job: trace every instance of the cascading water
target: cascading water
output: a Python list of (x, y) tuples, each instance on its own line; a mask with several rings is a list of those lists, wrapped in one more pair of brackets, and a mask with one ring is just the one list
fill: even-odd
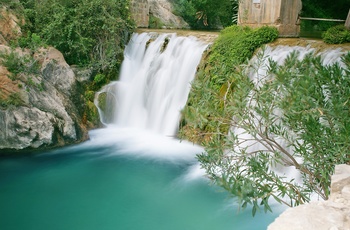
[[(253, 219), (250, 207), (238, 213), (237, 209), (227, 197), (225, 193), (218, 193), (219, 188), (207, 186), (207, 182), (196, 180), (202, 174), (193, 155), (204, 151), (200, 147), (172, 141), (173, 138), (152, 139), (153, 134), (141, 130), (151, 130), (160, 134), (172, 136), (176, 133), (180, 112), (186, 101), (191, 81), (202, 53), (206, 46), (193, 38), (182, 38), (172, 35), (134, 34), (130, 43), (127, 47), (120, 80), (105, 87), (96, 98), (96, 104), (100, 104), (101, 119), (107, 128), (90, 131), (90, 140), (82, 144), (23, 158), (18, 156), (0, 159), (0, 226), (4, 229), (27, 230), (36, 229), (104, 229), (142, 229), (146, 230), (163, 229), (172, 230), (185, 229), (218, 230), (241, 229), (266, 229), (280, 211), (277, 206), (272, 214), (258, 213)], [(291, 51), (298, 49), (301, 57), (312, 50), (311, 48), (281, 46), (265, 49), (265, 55), (281, 63)], [(262, 83), (268, 67), (267, 63), (258, 65), (257, 58), (250, 62), (258, 66), (258, 71), (252, 71), (250, 77), (257, 83)], [(325, 65), (331, 63), (342, 55), (341, 51), (334, 50), (322, 54)], [(258, 144), (249, 143), (246, 147), (259, 148)], [(286, 168), (283, 173), (291, 175)]]
[(193, 37), (178, 37), (174, 34), (164, 34), (157, 36), (151, 33), (135, 34), (132, 37), (130, 42), (125, 49), (125, 58), (123, 62), (119, 81), (113, 83), (105, 87), (98, 95), (106, 93), (106, 104), (109, 108), (103, 111), (100, 109), (101, 120), (105, 125), (114, 124), (120, 127), (125, 127), (151, 130), (162, 135), (173, 136), (176, 134), (181, 110), (185, 105), (190, 89), (190, 83), (193, 79), (195, 75), (196, 69), (206, 45), (199, 41)]

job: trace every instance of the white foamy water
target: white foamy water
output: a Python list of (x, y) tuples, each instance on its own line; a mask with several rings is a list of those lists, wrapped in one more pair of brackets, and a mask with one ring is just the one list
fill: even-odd
[(193, 37), (178, 37), (174, 34), (163, 34), (156, 37), (150, 33), (144, 33), (142, 34), (134, 34), (125, 50), (125, 58), (122, 65), (120, 79), (104, 88), (100, 93), (107, 93), (107, 106), (113, 108), (111, 114), (105, 114), (101, 111), (102, 122), (106, 124), (115, 124), (120, 127), (134, 128), (148, 130), (167, 136), (175, 136), (178, 130), (181, 109), (185, 106), (191, 86), (190, 84), (194, 77), (203, 52), (207, 46)]
[[(135, 33), (126, 47), (119, 80), (104, 87), (97, 95), (105, 94), (106, 100), (106, 109), (99, 109), (101, 121), (107, 127), (90, 132), (91, 141), (85, 145), (99, 146), (103, 147), (107, 146), (115, 150), (115, 154), (123, 154), (140, 158), (169, 161), (174, 163), (185, 162), (192, 164), (196, 162), (195, 156), (203, 152), (203, 148), (188, 142), (176, 139), (181, 112), (186, 103), (191, 86), (191, 82), (194, 77), (203, 52), (207, 45), (192, 37), (178, 37), (174, 34), (163, 34), (145, 33), (139, 34)], [(192, 174), (192, 179), (202, 177), (202, 173)], [(95, 102), (98, 106), (97, 96)]]

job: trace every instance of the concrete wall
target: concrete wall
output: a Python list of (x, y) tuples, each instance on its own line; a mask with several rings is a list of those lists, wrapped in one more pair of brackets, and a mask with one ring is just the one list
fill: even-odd
[(137, 27), (145, 28), (148, 27), (149, 23), (149, 4), (148, 0), (131, 0), (130, 2), (131, 4), (130, 8), (132, 16), (136, 23)]
[(301, 0), (242, 0), (240, 3), (238, 17), (238, 24), (253, 27), (260, 27), (265, 25), (274, 26), (279, 29), (280, 35), (282, 37), (297, 37), (299, 34), (299, 25), (296, 25), (298, 15), (301, 9), (302, 5)]

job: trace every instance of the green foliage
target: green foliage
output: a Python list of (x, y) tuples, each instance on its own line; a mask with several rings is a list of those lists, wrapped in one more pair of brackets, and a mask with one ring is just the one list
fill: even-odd
[(248, 27), (233, 26), (226, 28), (222, 31), (220, 36), (215, 43), (212, 49), (212, 53), (209, 60), (211, 65), (222, 63), (228, 64), (232, 66), (238, 65), (243, 63), (252, 57), (254, 51), (262, 45), (274, 41), (278, 36), (278, 32), (276, 28), (272, 27), (263, 27), (253, 30)]
[[(204, 123), (200, 128), (211, 133), (210, 141), (205, 142), (206, 153), (197, 157), (211, 178), (237, 198), (242, 208), (252, 205), (253, 215), (262, 208), (265, 212), (272, 211), (268, 201), (272, 198), (289, 206), (294, 206), (307, 202), (311, 194), (315, 192), (322, 198), (327, 199), (330, 191), (330, 178), (336, 164), (350, 164), (350, 103), (350, 53), (344, 55), (342, 64), (334, 64), (323, 67), (321, 58), (311, 53), (302, 60), (298, 60), (299, 54), (295, 52), (288, 56), (283, 65), (279, 65), (259, 52), (256, 66), (248, 66), (233, 73), (222, 84), (227, 86), (214, 90), (210, 85), (210, 81), (205, 83), (200, 90), (195, 82), (194, 89), (197, 97), (196, 108), (192, 108), (194, 95), (192, 95), (192, 103), (185, 112), (185, 117), (189, 110), (200, 125)], [(276, 172), (281, 166), (294, 168), (302, 174), (302, 183), (298, 183), (294, 180)], [(266, 74), (262, 75), (258, 68), (269, 61), (269, 68)], [(247, 72), (255, 72), (260, 75), (254, 82), (248, 78)], [(219, 127), (232, 127), (228, 132)], [(208, 78), (213, 76), (210, 71)], [(204, 101), (210, 99), (210, 104)], [(229, 68), (225, 67), (229, 73)], [(193, 121), (188, 119), (188, 123)]]
[(350, 42), (350, 30), (346, 29), (347, 28), (343, 25), (337, 25), (339, 26), (332, 27), (327, 30), (323, 35), (323, 40), (325, 43), (334, 44), (339, 44), (343, 43)]
[(14, 81), (17, 76), (17, 75), (21, 73), (34, 74), (39, 74), (40, 72), (39, 63), (33, 57), (29, 55), (25, 55), (21, 56), (16, 52), (12, 50), (12, 51), (8, 53), (6, 52), (0, 53), (1, 64), (6, 67), (8, 71), (12, 74), (10, 77)]
[(152, 15), (150, 15), (149, 18), (149, 28), (153, 28), (158, 29), (162, 28), (164, 25), (160, 19)]
[(229, 26), (233, 24), (233, 18), (237, 11), (238, 1), (236, 0), (224, 0), (219, 2), (215, 0), (194, 0), (190, 1), (186, 0), (178, 0), (180, 1), (174, 2), (175, 6), (175, 14), (179, 15), (194, 29), (212, 28), (216, 28), (220, 26)]
[(35, 51), (39, 48), (43, 46), (45, 46), (45, 44), (42, 40), (40, 36), (35, 33), (33, 33), (29, 32), (26, 37), (20, 37), (18, 40), (18, 45), (22, 48), (28, 48), (33, 51)]
[[(123, 58), (123, 51), (131, 33), (134, 28), (134, 24), (131, 18), (129, 7), (130, 3), (129, 0), (48, 0), (44, 1), (38, 0), (19, 0), (23, 6), (27, 24), (21, 29), (27, 36), (22, 38), (17, 43), (22, 47), (29, 48), (33, 50), (45, 44), (53, 46), (62, 52), (68, 64), (74, 64), (84, 68), (87, 67), (91, 69), (94, 77), (89, 84), (83, 84), (84, 94), (82, 106), (83, 122), (92, 121), (96, 126), (98, 118), (98, 114), (93, 104), (93, 100), (94, 92), (111, 80), (117, 78), (121, 62)], [(41, 84), (36, 84), (39, 86), (44, 86)]]
[(90, 91), (86, 91), (85, 94), (85, 99), (92, 102), (94, 101), (95, 91), (94, 91), (88, 90)]
[(27, 19), (30, 23), (29, 31), (38, 35), (48, 44), (53, 46), (60, 50), (64, 55), (67, 62), (71, 64), (85, 65), (92, 64), (96, 69), (109, 72), (115, 72), (119, 67), (122, 58), (123, 48), (128, 39), (128, 35), (134, 26), (130, 18), (129, 5), (129, 1), (119, 0), (76, 0), (72, 1), (56, 0), (41, 1), (37, 0), (22, 0), (21, 2), (25, 6)]
[(19, 6), (20, 8), (20, 3), (18, 1), (10, 0), (1, 0), (0, 2), (0, 6), (6, 6), (10, 8), (8, 9), (18, 9)]
[(213, 107), (213, 110), (221, 114), (222, 119), (230, 119), (232, 115), (227, 112), (225, 106), (226, 98), (232, 94), (239, 81), (243, 81), (246, 79), (238, 74), (237, 66), (241, 65), (251, 58), (256, 48), (277, 38), (278, 34), (277, 30), (272, 27), (264, 27), (253, 30), (247, 27), (232, 26), (223, 30), (220, 35), (211, 48), (204, 67), (199, 70), (196, 80), (192, 83), (192, 89), (188, 101), (188, 105), (184, 111), (184, 119), (182, 123), (195, 129), (201, 130), (200, 133), (227, 133), (229, 125), (217, 120), (213, 117), (212, 112), (207, 109)]
[(23, 104), (23, 99), (22, 101), (21, 97), (19, 93), (12, 93), (5, 99), (4, 100), (1, 96), (0, 99), (0, 108), (7, 109), (8, 107), (15, 106), (19, 106)]
[(107, 93), (103, 92), (104, 93), (100, 93), (98, 97), (98, 105), (100, 109), (104, 112), (106, 111), (108, 107), (107, 100)]
[(94, 84), (101, 86), (105, 84), (107, 80), (105, 75), (103, 74), (97, 74), (94, 78), (93, 83), (94, 81)]

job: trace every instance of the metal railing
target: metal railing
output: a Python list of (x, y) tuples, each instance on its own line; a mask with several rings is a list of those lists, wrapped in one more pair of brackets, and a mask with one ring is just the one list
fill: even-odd
[(300, 25), (300, 20), (308, 20), (321, 21), (338, 22), (343, 22), (345, 23), (345, 27), (349, 29), (350, 29), (350, 10), (349, 8), (349, 12), (346, 20), (338, 19), (331, 19), (319, 18), (305, 17), (301, 17), (299, 14), (298, 16), (296, 24), (299, 25)]

